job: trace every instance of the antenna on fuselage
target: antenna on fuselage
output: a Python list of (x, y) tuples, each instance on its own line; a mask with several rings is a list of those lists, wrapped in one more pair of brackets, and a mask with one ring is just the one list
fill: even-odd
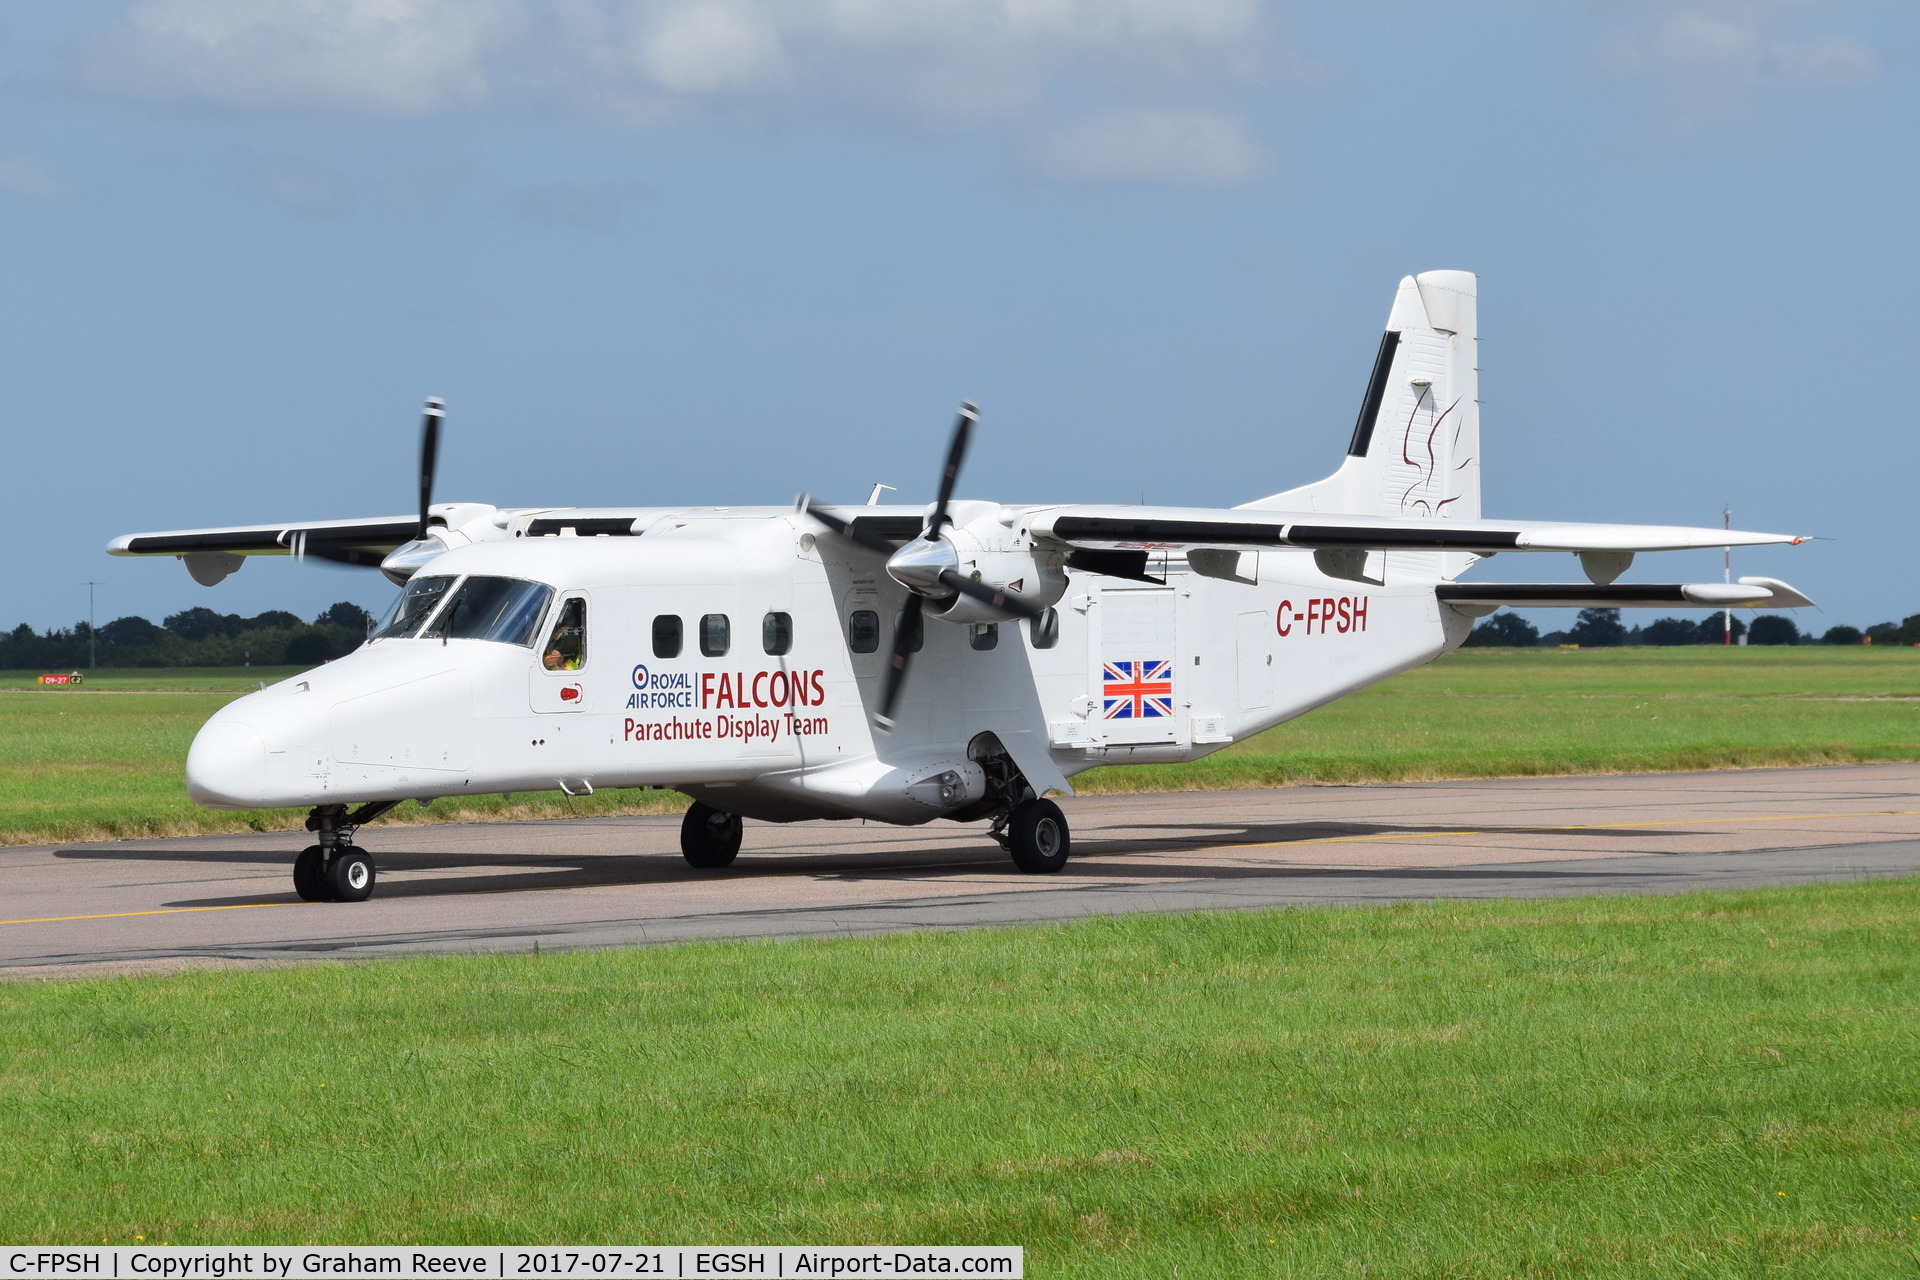
[(882, 483), (876, 481), (864, 505), (869, 506), (879, 505), (879, 499), (882, 491), (897, 491), (896, 487)]

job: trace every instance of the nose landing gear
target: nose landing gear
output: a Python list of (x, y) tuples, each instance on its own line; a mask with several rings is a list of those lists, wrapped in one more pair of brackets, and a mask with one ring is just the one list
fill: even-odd
[(319, 843), (305, 849), (295, 860), (293, 875), (295, 893), (304, 901), (360, 902), (371, 896), (376, 877), (373, 863), (366, 852), (350, 842), (358, 827), (394, 808), (400, 801), (366, 803), (349, 813), (345, 805), (317, 806), (305, 821), (307, 829), (318, 834)]

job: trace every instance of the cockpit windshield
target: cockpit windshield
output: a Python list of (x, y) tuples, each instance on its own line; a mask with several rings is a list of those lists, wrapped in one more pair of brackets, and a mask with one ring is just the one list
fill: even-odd
[(390, 610), (381, 627), (373, 633), (371, 639), (402, 638), (413, 636), (431, 616), (455, 581), (451, 576), (417, 576), (409, 580), (403, 592)]
[(503, 577), (471, 576), (464, 579), (442, 610), (419, 633), (420, 638), (479, 639), (529, 647), (534, 643), (536, 629), (553, 594), (553, 589), (543, 584)]

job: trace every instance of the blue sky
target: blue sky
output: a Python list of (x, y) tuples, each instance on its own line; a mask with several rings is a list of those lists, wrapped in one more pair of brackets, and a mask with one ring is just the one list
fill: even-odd
[[(12, 449), (3, 484), (19, 532), (0, 579), (0, 623), (70, 624), (99, 580), (99, 617), (384, 603), (391, 592), (376, 574), (263, 559), (209, 591), (171, 562), (108, 559), (99, 548), (120, 531), (407, 512), (421, 399), (449, 402), (439, 497), (511, 504), (786, 503), (799, 490), (856, 501), (876, 479), (928, 499), (955, 402), (976, 399), (985, 418), (962, 490), (1006, 501), (1138, 501), (1225, 506), (1322, 476), (1339, 461), (1396, 279), (1432, 267), (1480, 273), (1485, 507), (1490, 515), (1713, 524), (1730, 501), (1738, 524), (1830, 539), (1736, 556), (1736, 571), (1784, 575), (1823, 603), (1815, 628), (1920, 613), (1909, 512), (1920, 446), (1905, 414), (1920, 338), (1913, 284), (1920, 14), (1909, 4), (1827, 0), (1292, 5), (1245, 0), (435, 0), (87, 0), (12, 8), (0, 25), (1, 412)], [(1576, 579), (1571, 557), (1506, 557), (1474, 571), (1485, 577)], [(1642, 558), (1634, 578), (1719, 577), (1718, 554)]]

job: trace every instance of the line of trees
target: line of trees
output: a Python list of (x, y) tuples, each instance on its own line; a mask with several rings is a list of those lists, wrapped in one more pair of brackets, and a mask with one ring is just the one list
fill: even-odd
[[(87, 667), (91, 637), (100, 667), (313, 666), (343, 655), (361, 644), (373, 625), (373, 615), (351, 602), (337, 602), (308, 623), (288, 611), (268, 611), (248, 619), (198, 606), (170, 616), (158, 625), (138, 616), (121, 617), (90, 632), (87, 622), (39, 633), (26, 623), (0, 636), (0, 669), (74, 669)], [(1469, 646), (1537, 647), (1576, 644), (1584, 648), (1631, 646), (1721, 645), (1724, 641), (1723, 616), (1716, 612), (1698, 620), (1668, 617), (1628, 628), (1617, 609), (1584, 609), (1569, 629), (1542, 634), (1535, 625), (1513, 612), (1498, 612), (1477, 625), (1464, 643)], [(1790, 617), (1762, 614), (1749, 624), (1737, 616), (1732, 623), (1735, 641), (1756, 645), (1832, 644), (1920, 645), (1920, 615), (1867, 627), (1835, 626), (1818, 635), (1802, 632)]]
[(158, 625), (140, 616), (121, 617), (92, 631), (85, 622), (40, 633), (25, 623), (0, 637), (0, 669), (83, 669), (88, 665), (90, 641), (99, 667), (161, 667), (317, 665), (351, 651), (363, 642), (373, 623), (372, 615), (357, 605), (339, 601), (308, 622), (289, 612), (273, 610), (248, 618), (196, 606), (166, 618)]
[[(1715, 645), (1725, 644), (1725, 615), (1716, 612), (1698, 620), (1666, 617), (1630, 628), (1622, 622), (1619, 609), (1583, 609), (1572, 627), (1542, 635), (1535, 625), (1513, 612), (1495, 613), (1481, 622), (1470, 634), (1465, 645), (1526, 647), (1574, 644), (1584, 647)], [(1733, 640), (1751, 645), (1789, 645), (1806, 644), (1859, 645), (1868, 641), (1876, 645), (1908, 646), (1920, 643), (1920, 615), (1912, 615), (1899, 624), (1885, 622), (1862, 629), (1843, 625), (1832, 627), (1817, 635), (1811, 631), (1803, 633), (1791, 618), (1780, 615), (1759, 615), (1749, 624), (1737, 615), (1732, 621)]]

